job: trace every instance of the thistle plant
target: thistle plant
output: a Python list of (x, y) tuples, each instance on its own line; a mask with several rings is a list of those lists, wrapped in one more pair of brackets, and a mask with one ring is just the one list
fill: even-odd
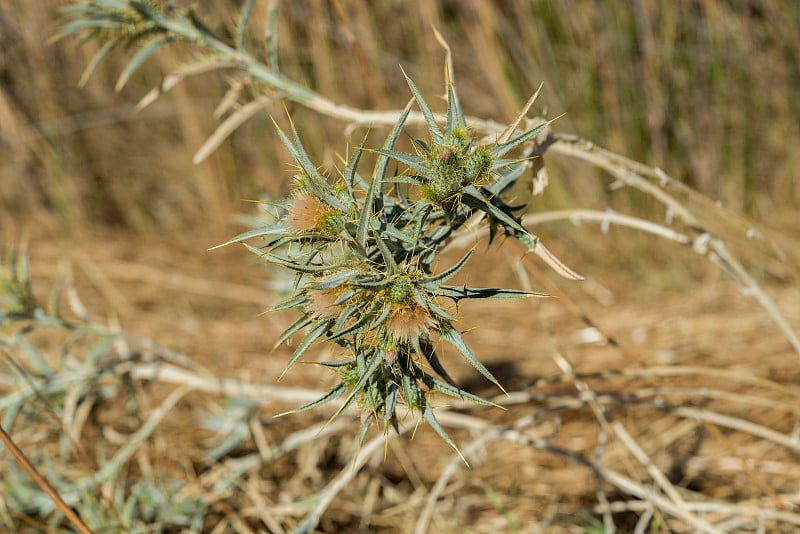
[[(516, 133), (535, 97), (531, 99), (510, 126), (490, 143), (479, 142), (463, 113), (450, 72), (447, 68), (447, 109), (443, 119), (438, 119), (409, 77), (405, 76), (413, 97), (399, 117), (381, 148), (367, 148), (365, 139), (335, 176), (324, 176), (309, 157), (293, 124), (289, 133), (277, 129), (298, 170), (288, 199), (274, 204), (276, 222), (241, 234), (225, 244), (262, 239), (260, 246), (246, 245), (264, 261), (295, 273), (291, 295), (274, 306), (273, 310), (295, 309), (301, 316), (280, 336), (279, 344), (302, 332), (303, 336), (286, 365), (287, 370), (317, 342), (331, 342), (342, 348), (347, 356), (337, 361), (319, 363), (339, 374), (339, 383), (323, 397), (294, 411), (311, 409), (346, 395), (334, 418), (356, 402), (364, 415), (358, 442), (363, 441), (372, 420), (379, 421), (385, 431), (398, 424), (398, 406), (404, 405), (430, 424), (447, 443), (454, 444), (434, 416), (431, 397), (434, 392), (482, 404), (491, 403), (460, 388), (443, 367), (437, 347), (449, 345), (488, 380), (503, 388), (465, 343), (453, 312), (460, 300), (544, 296), (534, 292), (511, 289), (466, 287), (448, 283), (469, 261), (472, 251), (448, 268), (438, 270), (435, 258), (459, 228), (472, 218), (488, 224), (492, 240), (498, 233), (517, 240), (569, 279), (581, 278), (550, 254), (535, 236), (524, 228), (515, 214), (524, 206), (512, 206), (503, 201), (503, 193), (519, 179), (531, 164), (522, 149), (547, 127), (548, 122)], [(134, 71), (159, 48), (182, 40), (205, 52), (200, 61), (175, 74), (178, 80), (196, 71), (223, 69), (240, 70), (247, 78), (311, 107), (320, 102), (319, 96), (280, 74), (273, 31), (268, 39), (266, 63), (246, 51), (245, 31), (254, 3), (244, 2), (233, 47), (216, 37), (190, 8), (179, 8), (169, 1), (86, 0), (69, 8), (73, 20), (62, 29), (62, 36), (78, 32), (103, 44), (84, 77), (117, 45), (138, 47), (116, 84), (121, 89)], [(415, 102), (427, 128), (425, 139), (413, 139), (413, 153), (397, 151), (396, 144)], [(376, 165), (368, 175), (360, 174), (359, 163), (365, 151), (376, 154)], [(145, 96), (140, 107), (156, 98)], [(389, 176), (390, 164), (399, 170)]]
[[(501, 199), (501, 194), (521, 176), (529, 162), (505, 157), (537, 134), (545, 124), (501, 142), (483, 146), (475, 141), (463, 115), (453, 84), (448, 81), (446, 123), (441, 127), (413, 82), (406, 77), (413, 96), (381, 148), (358, 147), (335, 179), (322, 175), (310, 159), (293, 124), (289, 136), (278, 127), (277, 132), (298, 167), (289, 199), (273, 204), (277, 211), (275, 223), (241, 234), (223, 245), (259, 238), (267, 240), (261, 247), (246, 245), (264, 261), (295, 272), (292, 295), (275, 305), (272, 310), (295, 309), (301, 315), (280, 337), (279, 344), (300, 331), (306, 332), (287, 363), (287, 370), (317, 341), (329, 341), (343, 348), (348, 356), (337, 361), (319, 363), (339, 374), (339, 382), (325, 396), (294, 411), (312, 409), (347, 394), (334, 417), (356, 402), (364, 414), (358, 441), (362, 442), (372, 420), (380, 421), (385, 431), (397, 424), (397, 409), (401, 403), (420, 415), (449, 445), (454, 443), (435, 418), (430, 397), (432, 391), (481, 404), (491, 403), (458, 387), (444, 368), (436, 350), (437, 343), (450, 345), (481, 374), (502, 389), (498, 381), (467, 346), (457, 328), (451, 306), (465, 299), (539, 297), (545, 294), (515, 289), (469, 287), (447, 284), (470, 261), (471, 250), (452, 266), (438, 272), (434, 270), (435, 259), (454, 232), (473, 216), (486, 218), (494, 236), (500, 231), (533, 249), (539, 246), (538, 238), (522, 227), (512, 208)], [(415, 101), (427, 121), (428, 139), (414, 139), (415, 154), (395, 150), (395, 145)], [(368, 179), (357, 170), (364, 151), (377, 153), (376, 165)], [(390, 176), (386, 173), (392, 161), (405, 170)], [(572, 273), (562, 266), (559, 271)]]

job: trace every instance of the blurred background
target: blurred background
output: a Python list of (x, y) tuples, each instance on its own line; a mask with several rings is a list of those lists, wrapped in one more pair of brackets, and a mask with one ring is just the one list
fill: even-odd
[[(442, 93), (444, 53), (430, 28), (438, 28), (453, 48), (456, 78), (467, 114), (502, 121), (511, 120), (541, 81), (545, 87), (533, 111), (551, 117), (567, 112), (555, 125), (556, 130), (576, 134), (616, 152), (661, 169), (731, 209), (779, 228), (796, 227), (800, 193), (797, 177), (800, 144), (800, 3), (790, 0), (698, 0), (677, 2), (544, 0), (452, 1), (295, 0), (281, 3), (279, 29), (281, 71), (336, 102), (364, 108), (397, 109), (410, 97), (400, 70), (401, 65), (426, 95)], [(3, 239), (16, 238), (20, 230), (75, 237), (98, 229), (134, 235), (176, 236), (199, 227), (216, 238), (231, 235), (230, 216), (248, 208), (240, 200), (254, 198), (264, 191), (279, 195), (289, 176), (286, 156), (275, 135), (267, 113), (283, 114), (280, 103), (246, 123), (204, 163), (194, 166), (191, 157), (216, 127), (213, 111), (226, 87), (215, 73), (188, 81), (137, 115), (134, 104), (184, 57), (179, 49), (162, 52), (140, 70), (119, 95), (112, 90), (132, 51), (116, 50), (81, 90), (76, 85), (96, 49), (96, 44), (79, 45), (77, 38), (51, 43), (59, 27), (64, 0), (3, 0), (0, 4), (0, 222)], [(551, 187), (536, 206), (637, 207), (630, 193), (613, 193), (589, 168), (562, 167), (552, 162)], [(318, 162), (333, 164), (335, 154), (346, 152), (345, 125), (291, 105), (290, 110)], [(206, 0), (194, 3), (215, 31), (233, 27), (241, 1)], [(253, 31), (256, 38), (264, 26), (264, 3), (257, 2)], [(263, 51), (263, 44), (254, 39), (253, 48)]]

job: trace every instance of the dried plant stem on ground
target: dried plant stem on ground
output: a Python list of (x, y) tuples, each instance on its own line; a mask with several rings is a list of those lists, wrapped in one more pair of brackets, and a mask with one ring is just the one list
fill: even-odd
[[(487, 461), (522, 472), (533, 465), (535, 475), (493, 481), (507, 489), (506, 500), (519, 490), (573, 514), (560, 522), (570, 529), (579, 510), (598, 510), (606, 531), (625, 528), (613, 509), (636, 510), (634, 532), (660, 529), (706, 532), (783, 530), (797, 525), (797, 477), (792, 468), (797, 452), (798, 389), (789, 381), (710, 367), (645, 365), (647, 358), (600, 331), (618, 360), (639, 362), (591, 373), (576, 371), (551, 328), (548, 355), (560, 372), (518, 383), (505, 394), (483, 399), (460, 385), (445, 371), (444, 346), (505, 393), (494, 371), (468, 347), (460, 329), (461, 300), (546, 296), (530, 288), (529, 274), (560, 293), (531, 260), (531, 253), (569, 280), (582, 278), (550, 253), (528, 227), (561, 219), (627, 226), (686, 246), (724, 268), (767, 312), (797, 353), (800, 345), (793, 327), (728, 246), (757, 234), (748, 228), (728, 242), (706, 225), (708, 203), (687, 201), (693, 194), (661, 171), (606, 151), (578, 137), (551, 132), (548, 120), (526, 118), (538, 90), (508, 126), (466, 117), (458, 98), (450, 49), (446, 44), (446, 113), (435, 114), (413, 81), (406, 77), (412, 100), (401, 112), (372, 112), (334, 103), (280, 73), (274, 27), (267, 33), (267, 64), (246, 49), (246, 32), (255, 2), (245, 1), (230, 44), (207, 29), (195, 11), (161, 2), (76, 1), (64, 33), (85, 32), (102, 46), (83, 79), (118, 44), (136, 49), (116, 84), (119, 90), (157, 49), (179, 42), (204, 56), (181, 67), (139, 103), (144, 107), (188, 77), (217, 70), (230, 75), (230, 91), (216, 109), (219, 116), (231, 112), (194, 156), (198, 162), (209, 155), (230, 133), (276, 98), (286, 98), (350, 126), (392, 126), (381, 148), (369, 148), (365, 139), (335, 173), (326, 174), (311, 160), (293, 123), (277, 132), (297, 170), (289, 199), (267, 203), (261, 223), (225, 244), (244, 242), (260, 259), (290, 273), (285, 293), (272, 310), (295, 310), (300, 317), (279, 336), (278, 348), (291, 367), (323, 340), (338, 352), (319, 361), (339, 381), (328, 392), (221, 377), (199, 369), (192, 359), (111, 327), (99, 327), (75, 297), (70, 300), (76, 320), (63, 319), (57, 293), (44, 308), (33, 295), (25, 256), (4, 266), (0, 313), (3, 343), (21, 364), (1, 382), (4, 425), (32, 444), (45, 434), (71, 438), (41, 444), (58, 484), (58, 506), (80, 507), (81, 519), (95, 528), (236, 531), (337, 529), (360, 513), (359, 528), (396, 513), (395, 504), (424, 531), (439, 520), (464, 523), (473, 511), (460, 512), (444, 495), (451, 479), (466, 480)], [(661, 205), (665, 224), (611, 212), (578, 210), (521, 215), (503, 196), (530, 167), (537, 172), (536, 194), (545, 190), (541, 157), (552, 152), (590, 163)], [(442, 250), (465, 245), (483, 232), (491, 239), (501, 234), (527, 254), (522, 268), (515, 267), (524, 290), (448, 284), (474, 257), (473, 249), (447, 268), (435, 261)], [(64, 522), (51, 502), (10, 463), (0, 509), (5, 523), (33, 514), (56, 527)], [(402, 476), (374, 476), (368, 464), (391, 439), (401, 440), (420, 427), (452, 446), (468, 443), (450, 454), (397, 454)], [(193, 405), (192, 433), (202, 433), (197, 458), (173, 451), (166, 462), (158, 456), (168, 450), (157, 435), (191, 393), (203, 399), (205, 412)], [(413, 153), (396, 148), (404, 127), (414, 122), (426, 126), (426, 137), (412, 140)], [(299, 404), (329, 419), (323, 424), (308, 414), (275, 420), (259, 416)], [(536, 485), (542, 475), (554, 480), (566, 472), (571, 484), (548, 486), (545, 499)], [(63, 407), (62, 421), (40, 420), (31, 401), (46, 405), (50, 414)], [(73, 467), (70, 462), (90, 445), (98, 464)], [(564, 306), (588, 325), (595, 324), (574, 300), (563, 298)], [(206, 295), (223, 288), (248, 301), (240, 286), (204, 286)], [(168, 285), (202, 287), (196, 278), (161, 280)], [(358, 405), (361, 427), (349, 444), (356, 423), (345, 410)], [(498, 519), (515, 522), (499, 513), (478, 526), (496, 531)], [(358, 165), (365, 154), (377, 160), (365, 177)], [(540, 514), (542, 530), (560, 519), (550, 513)], [(441, 453), (440, 444), (423, 435), (419, 444)], [(367, 478), (362, 505), (349, 507)], [(274, 22), (278, 3), (269, 3), (267, 17)], [(512, 357), (535, 357), (521, 345)], [(352, 29), (346, 25), (349, 44), (358, 49)], [(504, 414), (488, 416), (484, 410), (506, 407)], [(458, 470), (469, 457), (473, 471)], [(51, 345), (37, 345), (38, 334)], [(295, 336), (301, 341), (284, 351)]]
[[(731, 403), (736, 384), (748, 384), (750, 399), (739, 397), (739, 403), (753, 406), (761, 402), (765, 409), (796, 415), (796, 403), (800, 390), (741, 372), (698, 367), (672, 366), (618, 369), (595, 373), (580, 373), (565, 367), (565, 373), (540, 379), (524, 390), (510, 392), (509, 397), (501, 396), (490, 400), (521, 413), (516, 420), (503, 425), (492, 424), (482, 417), (457, 412), (468, 407), (469, 403), (456, 403), (450, 408), (438, 408), (437, 419), (449, 430), (467, 432), (476, 436), (477, 441), (469, 442), (463, 452), (467, 457), (496, 440), (508, 441), (566, 458), (594, 472), (604, 481), (624, 494), (645, 500), (649, 507), (692, 525), (699, 531), (725, 531), (724, 525), (735, 517), (749, 518), (754, 521), (777, 521), (784, 524), (799, 524), (800, 517), (783, 509), (783, 503), (792, 503), (792, 495), (776, 493), (771, 500), (760, 501), (757, 508), (736, 508), (726, 502), (704, 499), (698, 502), (699, 495), (666, 483), (652, 461), (647, 459), (644, 445), (617, 421), (610, 421), (613, 434), (621, 438), (621, 449), (614, 438), (608, 442), (599, 463), (588, 455), (592, 451), (578, 452), (553, 443), (560, 432), (549, 427), (547, 414), (557, 413), (561, 410), (584, 410), (596, 414), (626, 406), (651, 406), (654, 414), (670, 414), (690, 422), (719, 426), (739, 436), (745, 436), (796, 453), (800, 450), (794, 438), (760, 424), (712, 409), (670, 404), (664, 398), (693, 398), (707, 402)], [(169, 362), (141, 362), (124, 360), (104, 369), (108, 376), (130, 376), (134, 381), (180, 385), (171, 396), (183, 395), (182, 386), (214, 396), (230, 395), (251, 398), (264, 405), (290, 404), (316, 398), (320, 392), (306, 389), (269, 386), (205, 375)], [(298, 447), (347, 432), (348, 421), (337, 424), (308, 428), (287, 437), (282, 443), (271, 446), (267, 455), (257, 453), (243, 473), (251, 473), (265, 462), (272, 462)], [(355, 465), (350, 460), (343, 463), (340, 477), (320, 491), (313, 513), (306, 517), (310, 524), (320, 517), (337, 493), (341, 492), (385, 441), (385, 437), (378, 435), (362, 450)], [(695, 389), (645, 386), (624, 387), (618, 392), (593, 392), (589, 382), (602, 385), (604, 391), (616, 380), (635, 377), (637, 381), (669, 380), (673, 377), (695, 377), (699, 380), (725, 380), (734, 390), (722, 385)], [(641, 463), (646, 471), (665, 488), (672, 488), (663, 495), (654, 492), (647, 485), (605, 464), (612, 461), (619, 464), (620, 455)], [(433, 486), (424, 513), (419, 516), (420, 526), (436, 512), (437, 492), (458, 470), (452, 467), (441, 471), (441, 482)], [(303, 516), (309, 508), (299, 506), (271, 508), (270, 515), (274, 518)], [(580, 384), (576, 392), (546, 390), (558, 385)], [(415, 427), (416, 419), (412, 418), (401, 426), (401, 434)], [(69, 383), (56, 374), (49, 379), (50, 384)], [(132, 436), (128, 450), (144, 445)], [(482, 461), (473, 459), (473, 469), (479, 469)], [(121, 451), (116, 457), (129, 457), (130, 453)], [(708, 458), (720, 457), (709, 451)], [(620, 506), (616, 500), (607, 507)], [(404, 411), (400, 419), (408, 419)]]

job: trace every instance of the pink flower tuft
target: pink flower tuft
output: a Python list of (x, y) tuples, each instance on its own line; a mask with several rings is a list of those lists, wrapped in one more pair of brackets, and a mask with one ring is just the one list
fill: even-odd
[(342, 292), (339, 288), (332, 289), (309, 289), (305, 291), (309, 301), (306, 307), (311, 314), (320, 317), (328, 317), (336, 315), (341, 307), (334, 303)]
[(316, 229), (320, 220), (328, 211), (325, 204), (318, 198), (307, 193), (297, 193), (289, 204), (286, 220), (290, 231), (299, 233), (312, 231)]
[(430, 328), (435, 324), (426, 310), (416, 303), (410, 303), (412, 304), (395, 307), (387, 324), (387, 329), (392, 338), (401, 343), (406, 343), (419, 338), (423, 334), (427, 334)]

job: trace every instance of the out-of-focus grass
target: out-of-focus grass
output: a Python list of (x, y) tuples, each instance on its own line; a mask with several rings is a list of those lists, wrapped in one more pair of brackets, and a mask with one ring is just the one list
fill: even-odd
[[(573, 132), (622, 154), (659, 167), (733, 209), (760, 217), (792, 213), (800, 202), (800, 190), (795, 183), (800, 143), (800, 6), (789, 0), (770, 0), (756, 3), (701, 0), (690, 2), (601, 2), (551, 1), (379, 2), (340, 0), (351, 23), (344, 27), (332, 3), (306, 0), (281, 3), (279, 30), (281, 70), (335, 101), (367, 108), (401, 108), (408, 96), (398, 65), (402, 65), (426, 93), (441, 88), (443, 53), (430, 28), (439, 28), (454, 50), (455, 70), (463, 99), (472, 115), (508, 121), (541, 80), (546, 84), (536, 112), (569, 113), (556, 124), (559, 131)], [(119, 226), (138, 232), (172, 232), (196, 225), (201, 212), (205, 227), (220, 227), (243, 198), (253, 198), (262, 189), (278, 195), (287, 170), (266, 113), (248, 122), (205, 163), (194, 167), (189, 156), (215, 128), (209, 113), (223, 90), (212, 75), (183, 85), (138, 116), (132, 106), (176, 61), (168, 54), (158, 56), (157, 64), (144, 66), (118, 98), (110, 90), (126, 59), (121, 52), (102, 65), (83, 90), (75, 86), (95, 49), (70, 42), (55, 46), (46, 44), (58, 27), (60, 0), (43, 0), (34, 6), (22, 0), (0, 3), (0, 222), (6, 228), (19, 219), (65, 233), (93, 226)], [(640, 198), (609, 192), (591, 173), (564, 171), (553, 160), (548, 205), (638, 206)], [(296, 121), (315, 120), (307, 145), (321, 151), (344, 125), (290, 106)], [(223, 25), (233, 20), (239, 1), (214, 0), (197, 4), (205, 13), (232, 13), (229, 19), (212, 17), (210, 23)], [(264, 26), (264, 8), (257, 3), (255, 23)], [(348, 32), (356, 37), (362, 61), (347, 38)], [(316, 160), (334, 162), (334, 153), (318, 153)], [(269, 112), (283, 113), (278, 103)]]

